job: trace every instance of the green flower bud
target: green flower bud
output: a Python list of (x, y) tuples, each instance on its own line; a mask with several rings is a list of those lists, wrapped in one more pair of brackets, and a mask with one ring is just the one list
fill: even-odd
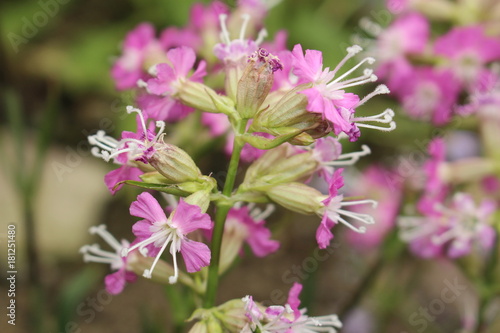
[(153, 146), (154, 151), (147, 160), (158, 172), (166, 178), (166, 182), (174, 184), (198, 180), (202, 175), (195, 163), (192, 159), (185, 151), (174, 145), (163, 143), (158, 143)]
[(302, 183), (288, 183), (275, 186), (269, 189), (266, 193), (269, 198), (273, 201), (290, 210), (303, 214), (314, 214), (320, 210), (324, 206), (321, 201), (326, 197), (322, 193), (315, 189)]
[(205, 112), (216, 113), (223, 113), (229, 115), (235, 114), (234, 102), (229, 98), (225, 96), (217, 94), (213, 89), (201, 83), (185, 80), (179, 89), (175, 97), (179, 99), (183, 104)]
[(251, 55), (239, 81), (238, 81), (236, 98), (237, 104), (237, 110), (241, 117), (247, 119), (252, 118), (259, 109), (268, 95), (273, 84), (274, 78), (274, 72), (279, 69), (281, 70), (282, 66), (278, 58), (272, 55), (267, 51), (263, 49), (259, 49)]

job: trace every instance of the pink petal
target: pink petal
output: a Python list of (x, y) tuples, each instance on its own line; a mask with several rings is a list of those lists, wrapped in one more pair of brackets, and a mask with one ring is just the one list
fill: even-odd
[(166, 222), (167, 218), (163, 210), (156, 199), (150, 194), (146, 192), (144, 192), (137, 196), (137, 200), (132, 203), (130, 207), (130, 213), (131, 215), (143, 218), (152, 223), (157, 222)]
[(298, 319), (301, 315), (301, 313), (299, 309), (300, 303), (300, 301), (299, 296), (302, 290), (302, 285), (296, 282), (295, 282), (289, 292), (287, 303), (288, 304), (289, 304), (294, 313), (295, 319)]
[(208, 266), (210, 262), (211, 255), (210, 250), (207, 245), (203, 243), (186, 239), (181, 243), (181, 247), (180, 251), (185, 263), (187, 271), (191, 273), (198, 271), (203, 267)]
[(113, 295), (116, 295), (122, 292), (125, 286), (126, 282), (125, 275), (125, 269), (121, 269), (113, 273), (105, 276), (105, 284), (107, 292)]
[(294, 60), (293, 62), (294, 68), (294, 74), (300, 78), (307, 81), (311, 82), (315, 82), (321, 73), (323, 65), (322, 62), (322, 52), (315, 50), (306, 50), (306, 54), (304, 56), (301, 44), (296, 44), (294, 47), (292, 52)]
[(324, 249), (328, 247), (330, 243), (333, 238), (333, 234), (330, 230), (335, 224), (334, 222), (327, 218), (326, 213), (323, 217), (321, 222), (316, 232), (316, 240), (320, 249)]
[(129, 180), (140, 181), (140, 177), (138, 177), (144, 173), (138, 168), (124, 165), (116, 169), (111, 171), (105, 175), (104, 180), (105, 183), (111, 193), (114, 194), (120, 189), (122, 188), (123, 184), (120, 185), (114, 188), (116, 184), (122, 181)]
[(191, 69), (192, 69), (196, 59), (196, 55), (193, 49), (185, 46), (182, 46), (177, 48), (171, 49), (167, 52), (167, 57), (173, 65), (176, 77), (186, 77)]
[(195, 230), (200, 229), (211, 229), (213, 225), (209, 215), (205, 213), (202, 213), (200, 207), (195, 205), (188, 204), (181, 198), (177, 207), (174, 212), (174, 216), (171, 218), (171, 222), (172, 226), (176, 227), (181, 233), (185, 235)]

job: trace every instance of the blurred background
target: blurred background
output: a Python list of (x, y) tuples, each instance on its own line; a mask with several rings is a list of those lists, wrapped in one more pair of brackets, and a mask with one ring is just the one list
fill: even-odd
[[(108, 273), (108, 266), (83, 263), (78, 251), (81, 246), (99, 241), (88, 233), (88, 227), (104, 223), (118, 237), (132, 239), (130, 227), (137, 220), (128, 214), (128, 207), (140, 190), (127, 187), (112, 197), (103, 183), (103, 177), (113, 167), (91, 155), (86, 136), (102, 129), (115, 136), (134, 125), (134, 117), (124, 117), (126, 105), (131, 103), (131, 97), (116, 91), (109, 71), (125, 34), (142, 21), (152, 22), (158, 29), (186, 24), (192, 1), (146, 0), (43, 0), (37, 1), (3, 0), (0, 5), (0, 164), (0, 240), (2, 255), (1, 332), (174, 332), (174, 327), (165, 296), (170, 290), (142, 279), (128, 286), (122, 294), (112, 297), (104, 291), (103, 277)], [(402, 244), (397, 242), (383, 249), (392, 259), (382, 272), (377, 253), (358, 252), (347, 243), (341, 233), (336, 234), (334, 247), (318, 260), (314, 255), (316, 248), (314, 237), (317, 221), (278, 211), (275, 218), (290, 220), (273, 230), (282, 245), (278, 252), (264, 259), (243, 256), (238, 267), (226, 275), (219, 297), (220, 302), (252, 294), (256, 300), (269, 300), (285, 296), (295, 279), (305, 284), (303, 301), (312, 314), (338, 313), (347, 326), (344, 332), (453, 332), (461, 327), (467, 304), (474, 300), (467, 289), (460, 297), (461, 301), (446, 305), (438, 317), (428, 318), (425, 326), (412, 323), (412, 316), (439, 296), (444, 281), (460, 278), (460, 274), (445, 262), (418, 260), (407, 254)], [(288, 46), (300, 43), (306, 48), (323, 50), (325, 66), (334, 66), (345, 54), (345, 49), (359, 31), (358, 21), (366, 15), (384, 26), (392, 19), (380, 0), (284, 0), (271, 11), (265, 23), (270, 36), (280, 29), (288, 30)], [(374, 153), (362, 165), (381, 157), (388, 158), (408, 149), (421, 132), (429, 131), (429, 125), (417, 125), (404, 119), (398, 119), (398, 129), (390, 134), (367, 133), (357, 145), (347, 149), (355, 149), (362, 143), (368, 143)], [(5, 256), (8, 225), (15, 225), (17, 282), (16, 293), (16, 326), (7, 325), (3, 314), (7, 292)], [(199, 155), (203, 171), (224, 170), (228, 161), (221, 154)], [(373, 99), (372, 106), (381, 110), (392, 105), (388, 98)], [(234, 8), (233, 0), (224, 2)]]

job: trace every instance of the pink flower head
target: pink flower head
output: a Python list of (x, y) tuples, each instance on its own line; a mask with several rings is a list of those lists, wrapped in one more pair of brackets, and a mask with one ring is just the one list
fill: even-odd
[(434, 52), (450, 60), (450, 67), (461, 81), (469, 84), (475, 81), (485, 64), (500, 59), (500, 40), (486, 35), (483, 27), (479, 26), (466, 26), (464, 27), (455, 27), (446, 34), (440, 37), (435, 41)]
[(495, 242), (495, 231), (490, 222), (492, 215), (496, 209), (496, 205), (491, 199), (486, 199), (477, 207), (470, 195), (463, 193), (456, 193), (452, 199), (451, 205), (447, 207), (439, 203), (435, 205), (432, 215), (426, 214), (422, 217), (402, 217), (398, 222), (401, 228), (401, 238), (410, 243), (410, 249), (417, 255), (426, 258), (431, 258), (443, 255), (453, 258), (457, 258), (469, 254), (474, 243), (478, 244), (483, 250), (489, 251)]
[(187, 238), (187, 234), (199, 229), (204, 229), (208, 230), (212, 228), (212, 223), (210, 217), (206, 214), (201, 212), (200, 207), (186, 203), (182, 198), (178, 205), (167, 219), (164, 211), (156, 200), (151, 194), (145, 192), (140, 194), (130, 207), (130, 214), (144, 219), (135, 223), (132, 229), (134, 234), (137, 238), (135, 244), (131, 247), (123, 252), (125, 255), (131, 251), (138, 249), (140, 253), (145, 256), (156, 257), (150, 269), (144, 271), (144, 276), (150, 279), (153, 270), (160, 257), (167, 247), (169, 247), (169, 251), (173, 258), (174, 275), (169, 278), (170, 283), (176, 283), (178, 276), (178, 270), (176, 253), (180, 252), (184, 260), (188, 272), (195, 272), (206, 266), (210, 263), (210, 251), (207, 245)]
[(285, 306), (277, 305), (270, 306), (263, 310), (254, 302), (252, 296), (247, 296), (242, 300), (245, 302), (246, 314), (250, 322), (247, 327), (244, 328), (242, 332), (256, 332), (254, 331), (273, 333), (293, 333), (306, 332), (310, 333), (319, 332), (327, 332), (336, 333), (338, 328), (343, 326), (336, 315), (332, 315), (319, 317), (309, 317), (305, 314), (307, 309), (299, 309), (300, 304), (299, 295), (302, 289), (302, 285), (295, 282), (289, 292), (288, 300)]
[[(195, 3), (191, 8), (189, 22), (186, 28), (182, 28), (170, 27), (166, 29), (161, 33), (160, 40), (166, 50), (177, 47), (186, 46), (191, 48), (198, 52), (203, 48), (208, 46), (205, 44), (217, 38), (219, 31), (219, 14), (228, 14), (228, 9), (226, 5), (219, 1), (215, 1), (206, 5), (199, 3)], [(207, 45), (210, 47), (213, 45)]]
[[(357, 233), (348, 231), (347, 238), (350, 243), (363, 250), (370, 250), (374, 249), (380, 244), (395, 225), (396, 216), (398, 212), (402, 194), (402, 183), (396, 183), (391, 179), (395, 176), (391, 171), (386, 170), (379, 166), (372, 166), (364, 170), (362, 175), (357, 179), (352, 191), (352, 195), (372, 198), (378, 202), (378, 206), (370, 211), (376, 223), (368, 226), (366, 234), (362, 237)], [(368, 210), (363, 206), (353, 206), (352, 210), (358, 213), (368, 213)]]
[(444, 214), (449, 220), (449, 228), (442, 234), (433, 238), (434, 243), (446, 245), (446, 254), (453, 259), (468, 254), (471, 250), (473, 243), (477, 243), (482, 249), (487, 251), (491, 249), (495, 240), (495, 230), (490, 223), (493, 214), (497, 208), (495, 202), (490, 199), (483, 200), (477, 207), (473, 199), (469, 194), (463, 193), (457, 193), (453, 196), (450, 210), (443, 208)]
[[(108, 274), (105, 278), (105, 283), (107, 292), (114, 295), (118, 294), (122, 292), (127, 282), (131, 283), (136, 281), (138, 275), (127, 269), (127, 261), (128, 257), (122, 257), (121, 253), (124, 249), (128, 248), (130, 244), (125, 240), (118, 242), (106, 229), (106, 225), (98, 225), (100, 226), (90, 228), (90, 233), (99, 235), (113, 250), (112, 252), (102, 250), (97, 244), (84, 246), (79, 250), (83, 255), (83, 260), (86, 262), (95, 262), (109, 264), (114, 273)], [(129, 256), (135, 255), (135, 253), (130, 253)]]
[(162, 136), (165, 124), (157, 120), (156, 125), (160, 127), (157, 135), (151, 129), (146, 126), (146, 120), (141, 110), (128, 106), (127, 113), (138, 113), (138, 124), (136, 133), (126, 131), (122, 132), (122, 137), (119, 141), (111, 137), (106, 135), (104, 131), (99, 131), (94, 135), (88, 137), (89, 143), (95, 146), (90, 150), (94, 156), (101, 158), (108, 162), (112, 159), (114, 163), (121, 165), (121, 167), (108, 173), (105, 177), (105, 182), (108, 188), (113, 194), (120, 189), (123, 185), (116, 186), (117, 183), (126, 180), (135, 180), (140, 181), (139, 175), (144, 172), (138, 167), (142, 165), (136, 162), (147, 163), (147, 160), (154, 154), (155, 150), (154, 145), (159, 139)]
[(123, 47), (123, 55), (117, 59), (111, 71), (112, 76), (115, 81), (117, 89), (122, 90), (135, 88), (139, 79), (145, 79), (147, 76), (145, 65), (149, 58), (154, 58), (159, 54), (163, 52), (163, 49), (155, 36), (154, 28), (151, 24), (143, 23), (127, 34)]
[(416, 13), (410, 13), (395, 20), (388, 28), (384, 30), (377, 36), (376, 57), (379, 62), (376, 72), (377, 75), (385, 79), (392, 91), (397, 90), (410, 73), (412, 67), (406, 57), (413, 54), (419, 54), (423, 52), (428, 42), (430, 31), (428, 20), (423, 15)]
[(402, 86), (396, 92), (403, 105), (406, 112), (410, 117), (417, 119), (431, 122), (436, 125), (444, 125), (451, 119), (453, 107), (457, 101), (460, 90), (460, 84), (455, 80), (453, 75), (450, 71), (444, 70), (439, 71), (431, 67), (419, 67), (413, 69), (411, 73), (406, 77), (404, 86)]
[(334, 227), (339, 222), (345, 225), (349, 228), (359, 233), (366, 233), (366, 226), (356, 227), (347, 221), (343, 216), (347, 217), (365, 224), (374, 224), (374, 218), (368, 214), (356, 213), (344, 209), (342, 207), (360, 204), (366, 204), (368, 203), (375, 207), (377, 203), (373, 200), (343, 201), (343, 194), (338, 194), (338, 190), (344, 185), (342, 175), (343, 169), (337, 169), (329, 180), (329, 194), (326, 199), (323, 200), (323, 207), (318, 213), (322, 218), (321, 222), (316, 232), (316, 238), (319, 248), (323, 249), (329, 246), (330, 243), (333, 238), (333, 235), (330, 229)]
[[(161, 63), (156, 65), (152, 71), (155, 77), (148, 80), (145, 84), (148, 92), (162, 98), (145, 100), (145, 111), (151, 116), (157, 116), (154, 118), (159, 120), (172, 119), (177, 120), (184, 117), (194, 109), (185, 106), (176, 100), (176, 96), (185, 81), (201, 82), (204, 75), (206, 75), (205, 68), (205, 62), (201, 61), (194, 73), (188, 78), (189, 73), (193, 69), (196, 59), (196, 55), (193, 49), (182, 46), (182, 47), (171, 49), (167, 52), (167, 58), (169, 63)], [(156, 118), (161, 116), (163, 119)]]
[[(298, 78), (298, 84), (309, 83), (313, 86), (300, 92), (308, 97), (307, 111), (318, 113), (331, 124), (336, 135), (345, 132), (353, 142), (359, 137), (359, 127), (368, 127), (383, 130), (391, 130), (396, 127), (392, 120), (393, 112), (389, 120), (386, 116), (390, 114), (385, 112), (377, 116), (358, 118), (354, 117), (355, 108), (363, 104), (374, 95), (389, 93), (387, 87), (381, 85), (372, 93), (361, 100), (356, 94), (345, 92), (345, 88), (376, 81), (376, 77), (371, 69), (365, 69), (363, 75), (355, 78), (343, 80), (366, 62), (373, 64), (375, 60), (369, 56), (345, 73), (336, 77), (338, 71), (347, 61), (362, 50), (359, 46), (349, 47), (347, 56), (331, 72), (328, 67), (323, 70), (322, 53), (316, 50), (307, 50), (304, 55), (301, 45), (297, 44), (292, 51), (294, 68), (293, 72)], [(391, 123), (390, 129), (363, 124), (366, 120), (385, 123)]]
[(425, 163), (423, 167), (426, 176), (426, 180), (423, 197), (419, 201), (417, 206), (420, 212), (427, 215), (432, 215), (435, 211), (435, 203), (443, 203), (448, 192), (448, 187), (444, 182), (440, 170), (446, 158), (446, 148), (444, 140), (441, 138), (435, 138), (430, 143), (428, 149), (430, 159)]
[(241, 234), (252, 250), (255, 255), (259, 257), (263, 257), (276, 251), (279, 247), (279, 242), (271, 239), (271, 231), (265, 227), (265, 223), (264, 219), (271, 214), (274, 209), (273, 205), (268, 205), (268, 208), (262, 212), (256, 209), (251, 210), (252, 206), (235, 207), (231, 208), (228, 214), (225, 227), (237, 230), (237, 234)]

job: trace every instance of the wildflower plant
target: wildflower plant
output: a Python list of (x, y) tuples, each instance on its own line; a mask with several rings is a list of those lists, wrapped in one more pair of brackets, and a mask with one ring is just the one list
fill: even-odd
[[(101, 131), (88, 137), (94, 156), (118, 166), (103, 178), (112, 195), (128, 184), (144, 190), (130, 206), (130, 214), (140, 219), (131, 227), (135, 238), (131, 243), (117, 241), (101, 226), (90, 229), (107, 241), (114, 252), (103, 251), (96, 245), (82, 247), (85, 260), (110, 264), (114, 273), (106, 278), (107, 290), (115, 294), (123, 290), (125, 283), (142, 277), (166, 284), (183, 284), (193, 292), (197, 305), (191, 318), (197, 320), (190, 332), (336, 332), (342, 325), (336, 316), (310, 317), (299, 306), (300, 283), (293, 286), (286, 304), (267, 307), (244, 295), (220, 305), (215, 304), (221, 275), (232, 265), (246, 242), (256, 257), (263, 257), (278, 250), (279, 242), (265, 223), (276, 205), (300, 214), (317, 216), (316, 242), (321, 249), (328, 247), (337, 228), (344, 227), (360, 234), (366, 233), (366, 226), (377, 223), (370, 213), (351, 209), (362, 206), (374, 208), (378, 203), (368, 198), (351, 198), (341, 192), (344, 184), (343, 167), (349, 167), (371, 151), (365, 144), (358, 152), (343, 152), (342, 140), (357, 141), (364, 129), (386, 132), (395, 129), (394, 112), (390, 109), (367, 116), (357, 116), (358, 107), (368, 108), (370, 98), (390, 92), (386, 85), (380, 85), (366, 96), (358, 96), (350, 88), (376, 81), (377, 77), (369, 66), (374, 64), (375, 58), (365, 57), (354, 65), (349, 65), (362, 50), (357, 44), (347, 48), (345, 58), (331, 68), (324, 65), (322, 51), (305, 49), (299, 44), (288, 50), (282, 33), (269, 40), (262, 20), (274, 2), (241, 0), (232, 11), (220, 2), (193, 5), (189, 25), (183, 28), (167, 28), (157, 37), (153, 27), (144, 22), (126, 35), (121, 56), (116, 59), (111, 73), (117, 89), (132, 91), (136, 105), (126, 107), (126, 112), (138, 120), (135, 132), (124, 131), (117, 139)], [(169, 135), (194, 114), (197, 122), (208, 126), (213, 137), (224, 136), (228, 142), (225, 151), (230, 155), (227, 175), (220, 190), (211, 170), (203, 170), (183, 148), (169, 142)], [(326, 186), (327, 194), (311, 185), (311, 180), (317, 176)], [(238, 185), (237, 174), (241, 165), (247, 166)]]

